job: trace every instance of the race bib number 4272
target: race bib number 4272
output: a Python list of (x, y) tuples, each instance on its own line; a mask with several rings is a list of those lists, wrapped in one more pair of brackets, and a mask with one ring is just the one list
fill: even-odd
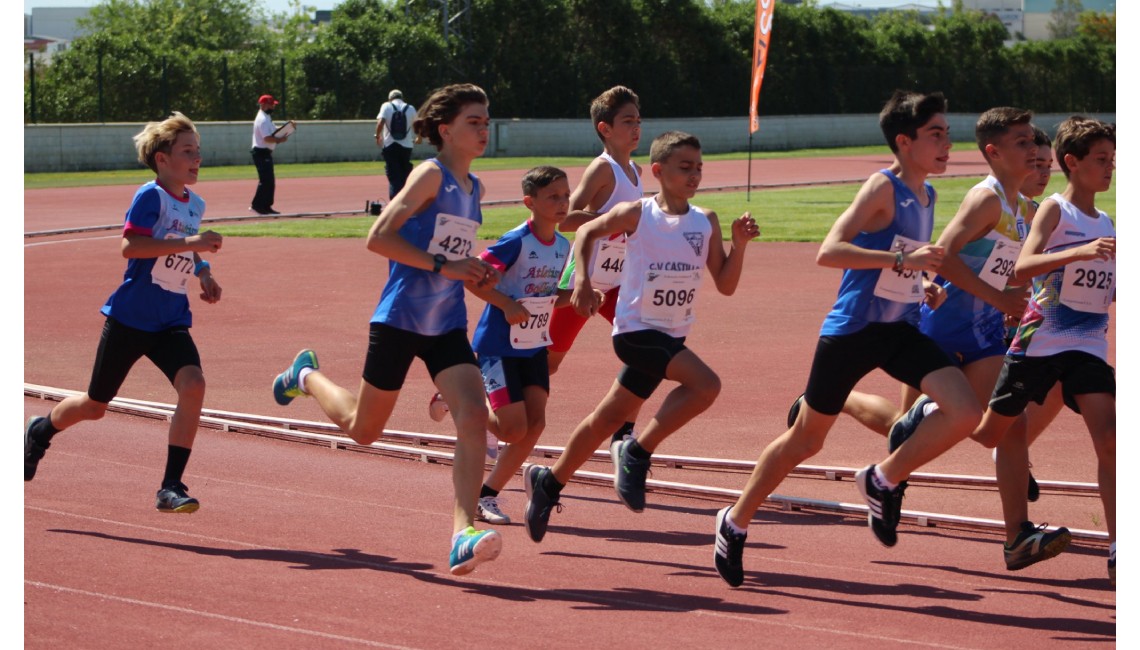
[(457, 216), (441, 213), (437, 215), (433, 235), (427, 250), (431, 254), (442, 254), (450, 261), (463, 259), (471, 256), (477, 231), (479, 225), (476, 221)]

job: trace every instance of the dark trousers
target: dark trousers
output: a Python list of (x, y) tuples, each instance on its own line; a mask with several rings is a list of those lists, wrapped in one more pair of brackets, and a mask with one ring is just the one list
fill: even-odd
[(272, 154), (272, 150), (265, 148), (251, 148), (251, 155), (258, 174), (258, 185), (254, 196), (251, 202), (251, 206), (255, 211), (264, 212), (272, 208), (275, 195), (275, 178)]
[(385, 169), (389, 184), (389, 199), (393, 198), (404, 186), (413, 166), (411, 162), (412, 150), (397, 143), (393, 143), (382, 149), (382, 156), (385, 162)]

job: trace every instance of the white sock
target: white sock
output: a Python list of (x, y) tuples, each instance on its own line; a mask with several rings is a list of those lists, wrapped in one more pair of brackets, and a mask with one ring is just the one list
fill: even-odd
[(730, 530), (737, 534), (746, 534), (748, 528), (740, 528), (735, 524), (733, 522), (731, 518), (732, 510), (730, 509), (726, 516), (724, 520)]
[(309, 367), (303, 367), (298, 374), (298, 386), (302, 393), (309, 394), (305, 388), (305, 383), (306, 377), (314, 370)]
[(881, 469), (878, 465), (874, 465), (873, 481), (878, 489), (894, 491), (898, 485), (897, 483), (892, 483), (887, 480)]

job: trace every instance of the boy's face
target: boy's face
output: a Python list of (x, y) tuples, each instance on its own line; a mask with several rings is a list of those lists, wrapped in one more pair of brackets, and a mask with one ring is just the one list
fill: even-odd
[(638, 107), (631, 103), (627, 103), (620, 108), (615, 116), (613, 126), (600, 121), (599, 126), (600, 131), (610, 145), (618, 149), (631, 152), (635, 150), (639, 144), (641, 129), (641, 117)]
[(1019, 192), (1029, 198), (1035, 198), (1044, 194), (1051, 178), (1053, 159), (1051, 147), (1039, 145), (1035, 162), (1035, 171), (1026, 179)]
[(526, 197), (524, 202), (531, 211), (535, 220), (559, 225), (567, 217), (570, 203), (570, 190), (568, 179), (561, 178), (551, 182), (545, 187), (538, 189), (533, 197)]
[(488, 106), (474, 101), (463, 106), (452, 122), (440, 125), (439, 129), (445, 148), (450, 148), (463, 152), (473, 158), (482, 155), (489, 141), (489, 126), (490, 122)]
[(944, 173), (947, 167), (949, 159), (949, 152), (952, 146), (949, 134), (949, 126), (944, 114), (939, 113), (934, 115), (926, 124), (916, 130), (916, 136), (913, 140), (901, 135), (900, 153), (909, 157), (913, 163), (929, 174), (937, 174)]
[(1037, 168), (1038, 147), (1035, 142), (1035, 136), (1032, 126), (1028, 124), (1016, 124), (1009, 127), (1007, 131), (986, 146), (986, 152), (990, 160), (991, 166), (1003, 168), (1011, 173), (1023, 173), (1027, 175), (1033, 174)]
[(1093, 143), (1089, 149), (1089, 153), (1082, 159), (1078, 160), (1071, 154), (1067, 154), (1066, 159), (1070, 171), (1069, 180), (1071, 184), (1096, 192), (1103, 192), (1108, 190), (1111, 184), (1113, 172), (1115, 168), (1115, 144), (1108, 140), (1102, 138)]
[(202, 158), (200, 148), (199, 136), (192, 132), (180, 132), (177, 137), (169, 153), (158, 152), (154, 159), (159, 171), (159, 177), (165, 184), (186, 186), (196, 183)]
[(662, 189), (675, 196), (688, 199), (692, 198), (696, 193), (702, 179), (703, 164), (701, 150), (690, 146), (677, 147), (665, 160), (652, 164), (652, 170), (654, 175), (658, 180)]

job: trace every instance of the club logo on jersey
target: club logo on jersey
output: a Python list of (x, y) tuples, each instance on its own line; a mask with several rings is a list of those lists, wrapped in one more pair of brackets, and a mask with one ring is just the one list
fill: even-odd
[(646, 277), (646, 281), (649, 282), (653, 282), (659, 276), (657, 273), (649, 272)]
[(687, 232), (682, 234), (693, 249), (695, 254), (701, 256), (704, 243), (704, 233), (698, 232)]
[(445, 192), (451, 192), (458, 189), (458, 186), (454, 184), (449, 184), (444, 187)]
[(906, 200), (899, 203), (899, 207), (904, 209), (908, 207), (912, 204), (915, 203), (915, 199), (911, 198), (906, 199)]
[(530, 251), (528, 258), (532, 260), (540, 258), (537, 252), (535, 251)]

